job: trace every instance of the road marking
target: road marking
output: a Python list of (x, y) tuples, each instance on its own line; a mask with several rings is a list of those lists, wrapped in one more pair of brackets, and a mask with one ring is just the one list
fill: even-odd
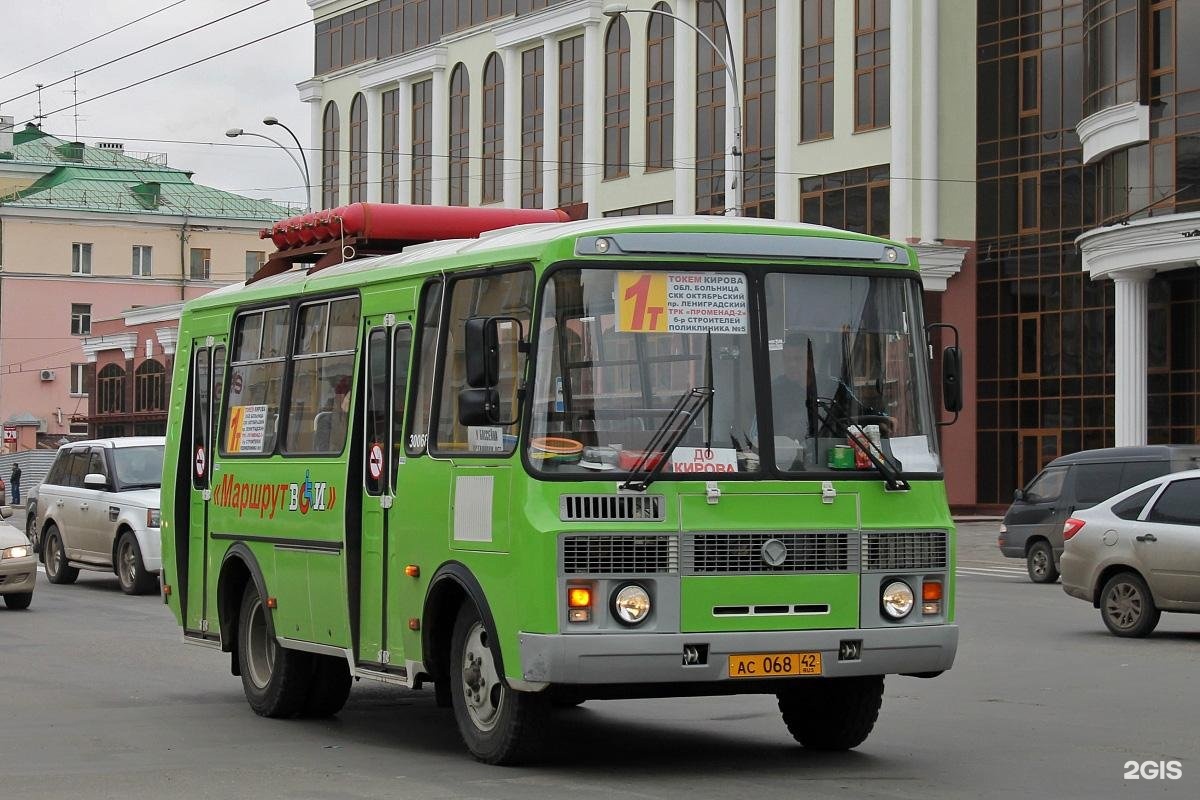
[(961, 577), (981, 577), (1006, 578), (1020, 581), (1027, 580), (1027, 574), (1023, 571), (1015, 571), (1005, 568), (976, 568), (970, 567), (964, 568), (960, 567), (957, 571), (957, 575)]

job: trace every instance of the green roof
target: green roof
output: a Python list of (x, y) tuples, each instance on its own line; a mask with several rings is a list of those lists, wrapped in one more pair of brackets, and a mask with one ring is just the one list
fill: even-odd
[(0, 163), (52, 166), (54, 170), (26, 188), (0, 198), (0, 206), (63, 209), (103, 212), (153, 213), (168, 216), (190, 215), (269, 222), (291, 217), (297, 210), (271, 201), (254, 199), (193, 183), (190, 172), (165, 166), (165, 159), (148, 154), (143, 157), (128, 155), (118, 149), (108, 149), (60, 139), (30, 126), (15, 134), (11, 158)]

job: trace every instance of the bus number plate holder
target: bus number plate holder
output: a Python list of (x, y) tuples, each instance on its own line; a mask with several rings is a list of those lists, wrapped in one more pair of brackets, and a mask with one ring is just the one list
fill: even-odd
[(822, 660), (820, 651), (819, 652), (731, 654), (728, 661), (728, 678), (758, 678), (812, 676), (822, 675)]

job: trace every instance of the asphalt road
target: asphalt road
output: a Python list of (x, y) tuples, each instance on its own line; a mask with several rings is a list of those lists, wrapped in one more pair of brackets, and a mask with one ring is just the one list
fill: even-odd
[[(957, 666), (938, 679), (889, 678), (881, 717), (871, 738), (854, 753), (808, 753), (792, 742), (770, 697), (592, 702), (556, 717), (553, 748), (537, 768), (491, 768), (472, 761), (459, 743), (450, 713), (435, 707), (431, 690), (413, 692), (359, 682), (342, 714), (333, 721), (272, 721), (252, 714), (223, 653), (185, 645), (159, 597), (124, 597), (112, 576), (84, 572), (75, 586), (57, 587), (41, 581), (29, 612), (0, 612), (0, 798), (474, 798), (536, 800), (608, 798), (1013, 798), (1200, 797), (1200, 616), (1165, 615), (1157, 634), (1144, 641), (1117, 640), (1104, 630), (1097, 611), (1064, 595), (1060, 587), (1029, 584), (1019, 562), (999, 560), (994, 553), (995, 523), (962, 526), (959, 614), (962, 636)], [(1127, 761), (1181, 760), (1181, 780), (1124, 780)]]

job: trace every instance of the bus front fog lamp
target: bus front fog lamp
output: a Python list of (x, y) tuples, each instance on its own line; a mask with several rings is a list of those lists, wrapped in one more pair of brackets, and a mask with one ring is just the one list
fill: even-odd
[(614, 614), (621, 623), (631, 626), (638, 625), (648, 617), (651, 609), (651, 602), (649, 594), (645, 588), (637, 584), (628, 584), (619, 589), (613, 597), (612, 605)]
[(909, 585), (903, 581), (897, 580), (889, 583), (885, 586), (881, 594), (881, 605), (885, 613), (891, 618), (897, 620), (905, 618), (913, 609), (915, 600), (913, 591)]
[(925, 580), (922, 585), (922, 614), (927, 616), (941, 614), (943, 591), (943, 586), (941, 580)]

